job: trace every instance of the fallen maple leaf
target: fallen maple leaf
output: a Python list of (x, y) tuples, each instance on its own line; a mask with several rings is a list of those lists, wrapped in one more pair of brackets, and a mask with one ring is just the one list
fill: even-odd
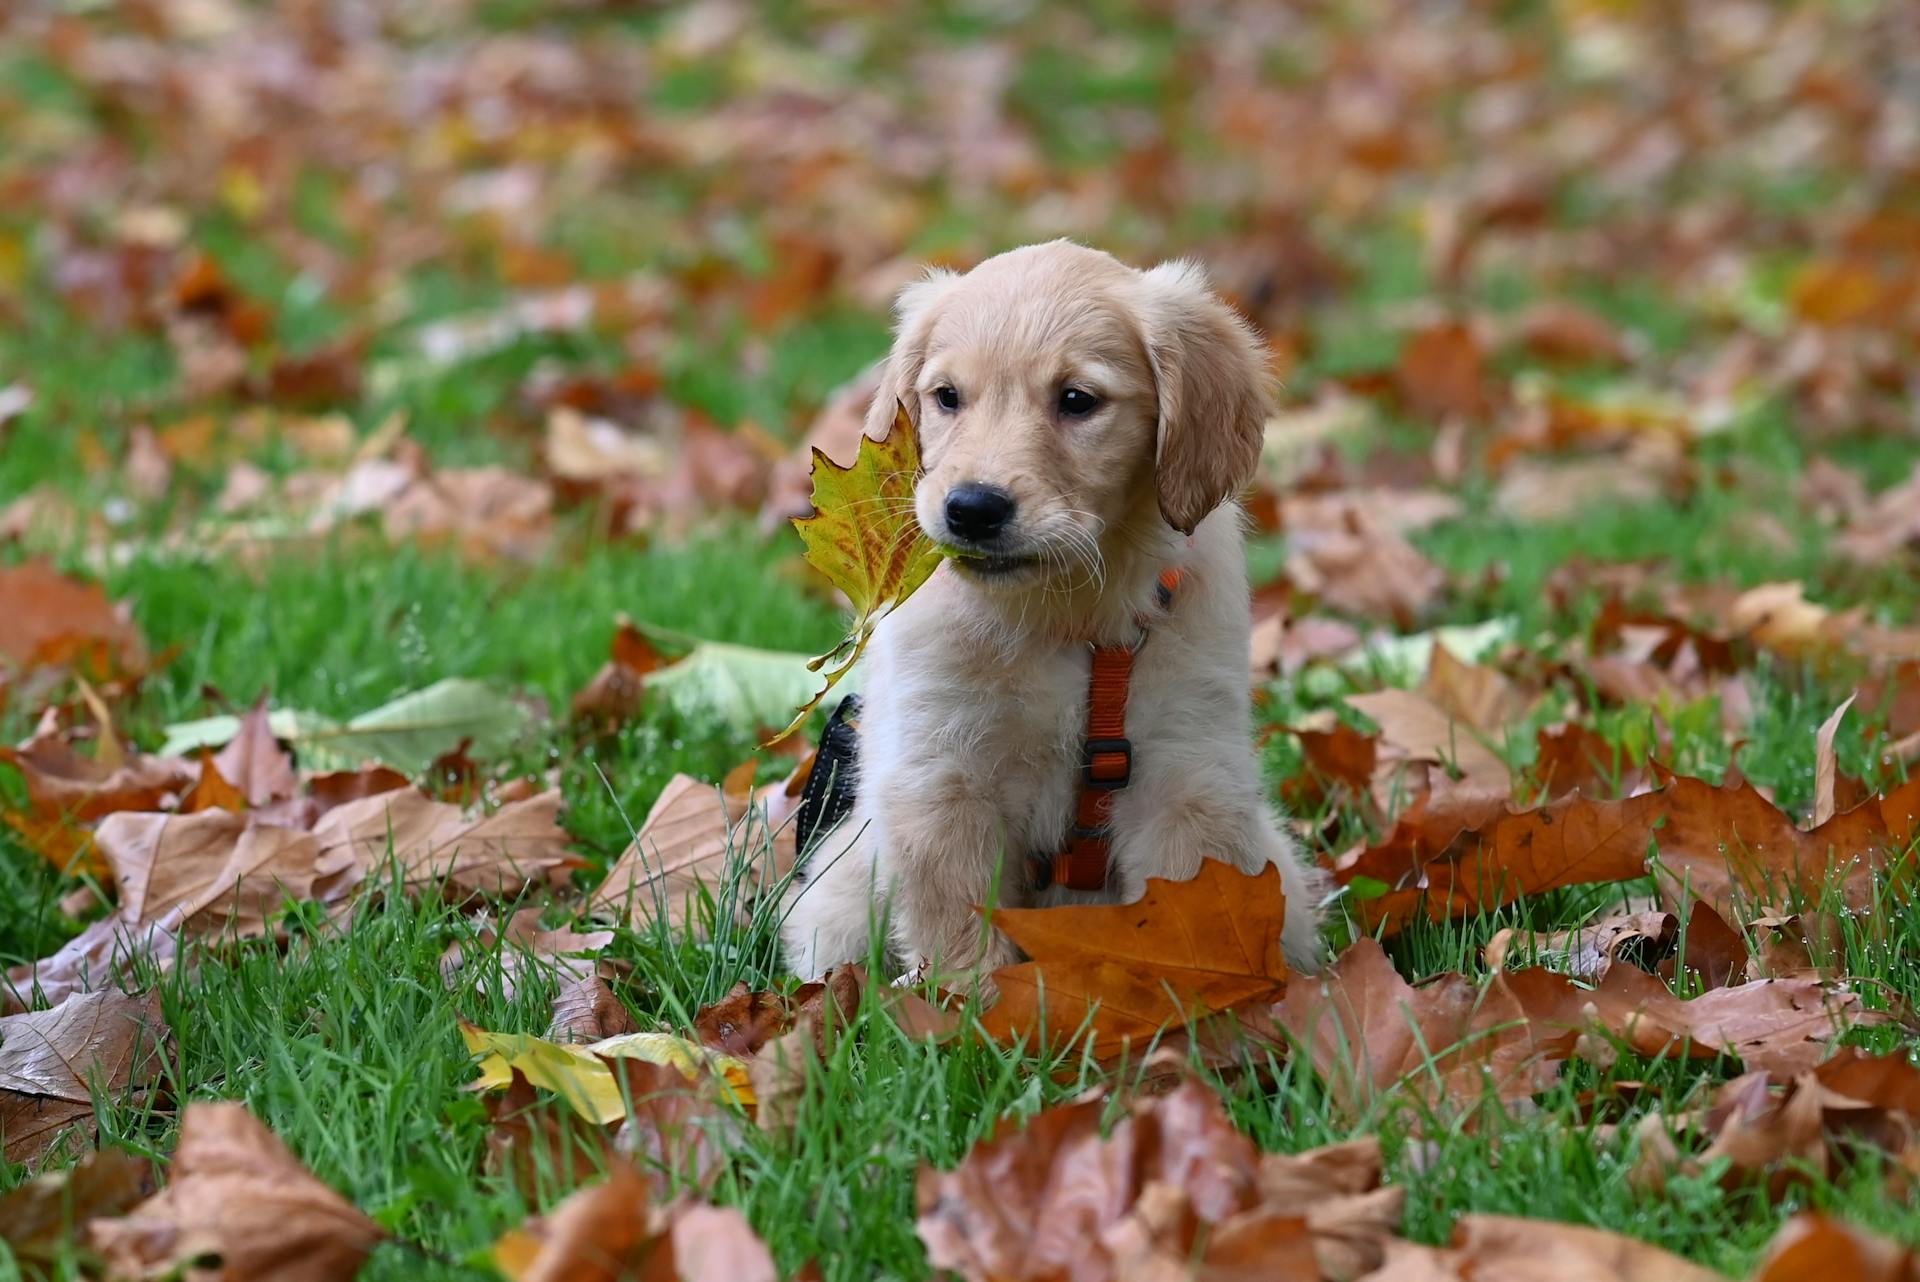
[(730, 886), (746, 901), (773, 888), (794, 864), (794, 828), (775, 817), (774, 810), (790, 803), (783, 784), (769, 784), (750, 795), (740, 788), (732, 793), (679, 773), (663, 788), (632, 840), (592, 896), (589, 907), (593, 913), (639, 926), (657, 920), (675, 929), (690, 921), (701, 894), (723, 901)]
[(114, 604), (100, 587), (60, 575), (47, 561), (36, 559), (0, 568), (0, 668), (28, 669), (41, 666), (74, 668), (96, 679), (119, 673), (140, 673), (148, 662), (144, 643), (126, 608)]
[(854, 462), (844, 468), (816, 448), (813, 453), (813, 514), (792, 521), (806, 547), (806, 559), (849, 598), (856, 615), (850, 634), (838, 646), (809, 665), (814, 671), (826, 670), (826, 683), (773, 742), (791, 735), (863, 653), (880, 618), (906, 600), (934, 572), (944, 554), (919, 527), (913, 511), (913, 492), (921, 470), (917, 429), (901, 404), (887, 438), (877, 441), (862, 435)]
[(667, 660), (657, 651), (644, 632), (624, 615), (617, 618), (608, 662), (573, 698), (572, 709), (575, 719), (588, 721), (608, 732), (637, 714), (640, 709), (646, 675), (666, 665)]
[(1876, 1236), (1854, 1226), (1843, 1224), (1819, 1213), (1804, 1212), (1793, 1217), (1777, 1232), (1753, 1278), (1753, 1282), (1825, 1282), (1829, 1279), (1846, 1278), (1856, 1282), (1920, 1282), (1920, 1255), (1911, 1246)]
[(70, 1125), (93, 1119), (95, 1086), (108, 1098), (121, 1099), (154, 1086), (161, 1069), (160, 1043), (169, 1035), (155, 994), (150, 993), (138, 998), (110, 989), (71, 997), (55, 1009), (0, 1017), (0, 1156), (9, 1162), (25, 1162), (46, 1151)]
[(1614, 801), (1593, 801), (1574, 793), (1534, 809), (1517, 811), (1496, 800), (1467, 796), (1456, 804), (1444, 793), (1432, 793), (1413, 806), (1380, 844), (1342, 857), (1333, 868), (1337, 881), (1351, 886), (1364, 877), (1384, 890), (1353, 902), (1364, 924), (1394, 933), (1419, 916), (1436, 921), (1488, 910), (1523, 897), (1571, 885), (1626, 880), (1646, 874), (1649, 842), (1667, 805), (1659, 793)]
[(1386, 1267), (1368, 1276), (1366, 1282), (1465, 1282), (1483, 1279), (1535, 1279), (1574, 1282), (1724, 1282), (1723, 1276), (1644, 1242), (1599, 1228), (1498, 1215), (1470, 1214), (1457, 1221), (1449, 1248), (1433, 1248), (1397, 1242), (1390, 1245)]
[(1411, 628), (1433, 608), (1446, 584), (1444, 572), (1389, 525), (1357, 506), (1346, 509), (1338, 526), (1288, 531), (1287, 575), (1301, 591), (1317, 596), (1327, 607), (1362, 618), (1387, 620), (1402, 628)]
[[(613, 942), (614, 933), (609, 930), (583, 932), (567, 929), (546, 930), (539, 925), (543, 910), (538, 905), (519, 909), (499, 928), (483, 913), (476, 922), (472, 945), (456, 939), (441, 955), (442, 979), (451, 989), (464, 969), (477, 968), (479, 960), (492, 953), (498, 957), (499, 990), (503, 998), (511, 998), (524, 974), (548, 974), (567, 984), (596, 976), (601, 963), (597, 955)], [(471, 962), (468, 956), (469, 946), (477, 954)]]
[(78, 1227), (95, 1218), (117, 1216), (153, 1193), (152, 1163), (121, 1148), (107, 1148), (85, 1154), (73, 1167), (46, 1172), (0, 1197), (0, 1238), (27, 1277), (55, 1276), (55, 1266)]
[(1551, 961), (1553, 968), (1581, 980), (1598, 980), (1615, 964), (1623, 961), (1646, 971), (1673, 951), (1679, 932), (1679, 919), (1669, 912), (1652, 910), (1612, 915), (1562, 932), (1539, 932), (1509, 928), (1497, 931), (1484, 948), (1484, 959), (1491, 970), (1505, 969), (1509, 956), (1520, 956), (1536, 966)]
[(1743, 778), (1718, 788), (1702, 780), (1663, 772), (1659, 800), (1662, 825), (1658, 833), (1657, 885), (1670, 907), (1697, 896), (1730, 924), (1754, 916), (1755, 906), (1818, 905), (1830, 889), (1854, 912), (1872, 913), (1876, 899), (1876, 882), (1883, 874), (1906, 886), (1914, 871), (1910, 847), (1920, 826), (1920, 779), (1912, 780), (1889, 793), (1842, 812), (1810, 830), (1801, 829)]
[(1478, 421), (1489, 414), (1501, 392), (1487, 369), (1484, 349), (1470, 321), (1445, 318), (1415, 332), (1405, 344), (1394, 372), (1395, 387), (1410, 413), (1423, 420), (1440, 421), (1455, 417)]
[(547, 1040), (562, 1043), (594, 1042), (636, 1031), (631, 1014), (599, 972), (563, 980), (554, 998)]
[(167, 1187), (120, 1218), (93, 1220), (89, 1238), (118, 1276), (145, 1279), (180, 1276), (195, 1282), (271, 1277), (292, 1282), (347, 1282), (386, 1233), (344, 1198), (318, 1180), (239, 1102), (191, 1103), (185, 1113)]
[(1204, 859), (1191, 881), (1149, 878), (1141, 899), (1127, 904), (1072, 905), (1043, 909), (999, 909), (992, 924), (1020, 946), (1032, 960), (995, 970), (992, 977), (1000, 998), (982, 1017), (982, 1027), (995, 1039), (1010, 1044), (1037, 1037), (1052, 1042), (1075, 1040), (1090, 1029), (1094, 1056), (1105, 1059), (1133, 1041), (1142, 1045), (1167, 1024), (1278, 995), (1290, 976), (1280, 945), (1287, 907), (1276, 867), (1252, 875), (1220, 860)]
[(300, 786), (292, 757), (279, 744), (272, 731), (267, 696), (263, 695), (242, 718), (236, 736), (211, 759), (220, 775), (239, 791), (248, 805), (258, 807), (294, 796)]
[(954, 1270), (969, 1282), (1202, 1276), (1320, 1278), (1327, 1263), (1336, 1276), (1351, 1276), (1379, 1263), (1383, 1243), (1399, 1219), (1405, 1189), (1381, 1189), (1379, 1144), (1371, 1138), (1295, 1155), (1258, 1155), (1251, 1141), (1233, 1128), (1217, 1095), (1189, 1079), (1168, 1095), (1139, 1099), (1103, 1139), (1104, 1100), (1094, 1099), (1054, 1106), (1024, 1123), (1009, 1118), (950, 1172), (923, 1166), (919, 1175), (917, 1231), (935, 1268)]
[(349, 849), (325, 849), (313, 834), (264, 824), (247, 816), (215, 808), (194, 814), (121, 813), (108, 816), (96, 830), (96, 842), (119, 887), (119, 918), (133, 925), (178, 920), (182, 931), (196, 935), (250, 938), (269, 934), (270, 920), (289, 899), (315, 902), (330, 908), (341, 904), (365, 877), (366, 865)]
[[(1708, 1169), (1719, 1170), (1721, 1186), (1731, 1189), (1764, 1176), (1767, 1193), (1777, 1202), (1816, 1180), (1834, 1180), (1857, 1161), (1877, 1160), (1885, 1174), (1889, 1197), (1905, 1199), (1920, 1176), (1920, 1074), (1903, 1054), (1875, 1056), (1852, 1046), (1778, 1086), (1767, 1072), (1750, 1073), (1718, 1088), (1710, 1105), (1691, 1116), (1674, 1118), (1655, 1112), (1642, 1119), (1636, 1131), (1641, 1155), (1631, 1177), (1636, 1188), (1658, 1197), (1674, 1175), (1698, 1176)], [(1684, 1154), (1681, 1145), (1693, 1132), (1710, 1140), (1699, 1154)]]
[(1445, 768), (1464, 790), (1505, 798), (1512, 789), (1511, 772), (1502, 757), (1488, 745), (1482, 732), (1452, 716), (1448, 711), (1419, 693), (1395, 688), (1348, 696), (1347, 703), (1380, 725), (1375, 795), (1384, 812), (1399, 808), (1392, 804), (1395, 791), (1407, 788), (1407, 781), (1399, 776), (1406, 766), (1433, 765)]
[(1497, 981), (1520, 1005), (1536, 1039), (1550, 1054), (1607, 1060), (1615, 1053), (1611, 1045), (1582, 1039), (1581, 1033), (1598, 1029), (1636, 1055), (1648, 1056), (1734, 1054), (1751, 1067), (1788, 1075), (1813, 1068), (1851, 1027), (1887, 1022), (1888, 1015), (1864, 1008), (1858, 990), (1810, 977), (1766, 980), (1713, 989), (1690, 999), (1681, 999), (1659, 978), (1631, 967), (1613, 967), (1590, 989), (1565, 976), (1539, 969), (1504, 972)]
[(133, 967), (144, 962), (164, 969), (171, 966), (178, 950), (178, 912), (158, 921), (133, 924), (113, 915), (91, 923), (47, 958), (9, 968), (0, 987), (0, 1013), (17, 1013), (37, 1006), (56, 1007), (73, 995), (121, 985)]
[(435, 800), (415, 788), (381, 793), (335, 807), (320, 817), (311, 834), (329, 867), (341, 856), (350, 856), (356, 866), (375, 877), (389, 856), (399, 867), (404, 885), (411, 891), (443, 890), (457, 897), (479, 893), (511, 893), (556, 876), (577, 865), (578, 859), (567, 850), (572, 838), (557, 821), (562, 798), (557, 788), (501, 807), (491, 815), (471, 817), (452, 804)]
[(681, 1199), (662, 1207), (653, 1205), (647, 1180), (627, 1163), (615, 1163), (605, 1181), (580, 1189), (546, 1215), (532, 1218), (495, 1244), (492, 1262), (512, 1282), (617, 1282), (629, 1278), (681, 1282), (779, 1282), (771, 1255), (739, 1211)]
[(1489, 1091), (1503, 1101), (1521, 1100), (1551, 1085), (1557, 1070), (1543, 1061), (1519, 1003), (1500, 986), (1484, 986), (1458, 974), (1436, 976), (1417, 988), (1404, 981), (1377, 942), (1364, 938), (1348, 948), (1328, 971), (1296, 980), (1272, 1012), (1275, 1019), (1301, 1048), (1337, 1103), (1348, 1116), (1359, 1117), (1392, 1090), (1405, 1089), (1432, 1111), (1475, 1107)]
[(1536, 701), (1504, 674), (1483, 664), (1463, 662), (1444, 644), (1435, 642), (1419, 692), (1446, 715), (1496, 742), (1510, 727), (1525, 719)]
[(24, 843), (63, 871), (84, 872), (103, 878), (111, 875), (109, 866), (94, 844), (92, 826), (104, 817), (120, 811), (160, 810), (176, 803), (196, 782), (200, 774), (193, 764), (178, 757), (137, 755), (118, 763), (83, 757), (55, 733), (42, 733), (16, 748), (0, 744), (0, 760), (20, 771), (26, 786), (26, 805), (19, 809), (0, 805), (0, 818), (19, 833)]

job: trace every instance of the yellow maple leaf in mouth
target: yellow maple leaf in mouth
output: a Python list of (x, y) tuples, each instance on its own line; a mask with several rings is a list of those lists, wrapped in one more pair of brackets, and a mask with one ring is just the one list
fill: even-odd
[(914, 512), (914, 487), (922, 471), (917, 432), (903, 405), (897, 404), (893, 425), (883, 440), (862, 436), (854, 462), (844, 468), (815, 447), (811, 474), (813, 513), (793, 521), (806, 547), (805, 559), (847, 595), (856, 614), (851, 629), (839, 644), (810, 663), (812, 671), (825, 671), (826, 683), (769, 745), (789, 737), (861, 657), (879, 621), (925, 582), (948, 551), (935, 544), (920, 527)]

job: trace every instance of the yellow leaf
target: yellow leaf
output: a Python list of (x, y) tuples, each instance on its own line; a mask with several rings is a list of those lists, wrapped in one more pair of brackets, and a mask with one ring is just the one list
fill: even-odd
[(944, 554), (918, 526), (913, 509), (913, 491), (921, 469), (916, 429), (903, 407), (897, 404), (894, 423), (884, 441), (862, 436), (854, 464), (842, 468), (816, 447), (812, 454), (813, 514), (793, 521), (806, 547), (805, 559), (830, 579), (850, 599), (857, 616), (846, 639), (811, 665), (816, 671), (827, 667), (826, 684), (772, 743), (788, 737), (860, 658), (879, 620), (905, 600), (930, 576)]
[(692, 1080), (705, 1070), (719, 1078), (743, 1108), (755, 1104), (745, 1059), (706, 1050), (697, 1043), (665, 1032), (623, 1034), (589, 1044), (561, 1044), (531, 1035), (483, 1030), (462, 1021), (459, 1028), (469, 1052), (480, 1057), (480, 1077), (470, 1084), (471, 1089), (487, 1091), (507, 1088), (515, 1069), (533, 1085), (557, 1094), (579, 1115), (604, 1125), (624, 1118), (627, 1109), (618, 1082), (598, 1057), (637, 1059), (674, 1068)]

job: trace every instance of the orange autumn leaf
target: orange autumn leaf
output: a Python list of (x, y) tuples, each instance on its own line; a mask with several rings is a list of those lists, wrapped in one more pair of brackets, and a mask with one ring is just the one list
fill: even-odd
[(1378, 894), (1354, 901), (1363, 923), (1394, 933), (1419, 916), (1438, 921), (1508, 904), (1521, 897), (1571, 885), (1625, 880), (1644, 875), (1650, 838), (1665, 804), (1657, 793), (1615, 801), (1596, 801), (1572, 793), (1533, 810), (1515, 811), (1496, 799), (1428, 794), (1407, 811), (1382, 843), (1340, 859), (1334, 876), (1345, 885), (1366, 877)]
[(1289, 974), (1280, 945), (1286, 905), (1277, 868), (1250, 875), (1221, 860), (1206, 859), (1189, 882), (1149, 878), (1144, 896), (1129, 904), (997, 910), (991, 921), (1033, 959), (993, 972), (1000, 999), (981, 1019), (989, 1035), (1006, 1044), (1037, 1036), (1053, 1042), (1077, 1037), (1084, 1024), (1092, 1030), (1095, 1056), (1113, 1055), (1131, 1041), (1141, 1043), (1172, 1022), (1258, 1000), (1270, 1000), (1284, 990)]
[(826, 668), (826, 684), (773, 742), (788, 737), (860, 658), (881, 617), (907, 599), (933, 573), (943, 554), (918, 526), (913, 510), (913, 490), (921, 470), (917, 432), (903, 405), (897, 407), (893, 426), (884, 441), (862, 436), (854, 464), (842, 467), (817, 448), (813, 451), (813, 514), (792, 521), (806, 546), (805, 558), (848, 597), (857, 615), (850, 633), (838, 646), (809, 664), (815, 672)]

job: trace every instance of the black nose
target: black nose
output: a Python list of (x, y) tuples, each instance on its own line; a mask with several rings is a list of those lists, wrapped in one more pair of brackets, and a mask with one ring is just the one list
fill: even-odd
[(975, 542), (988, 542), (1001, 533), (1015, 511), (1015, 503), (1011, 495), (996, 486), (978, 483), (967, 483), (953, 487), (945, 498), (944, 513), (946, 523), (952, 534), (958, 538)]

